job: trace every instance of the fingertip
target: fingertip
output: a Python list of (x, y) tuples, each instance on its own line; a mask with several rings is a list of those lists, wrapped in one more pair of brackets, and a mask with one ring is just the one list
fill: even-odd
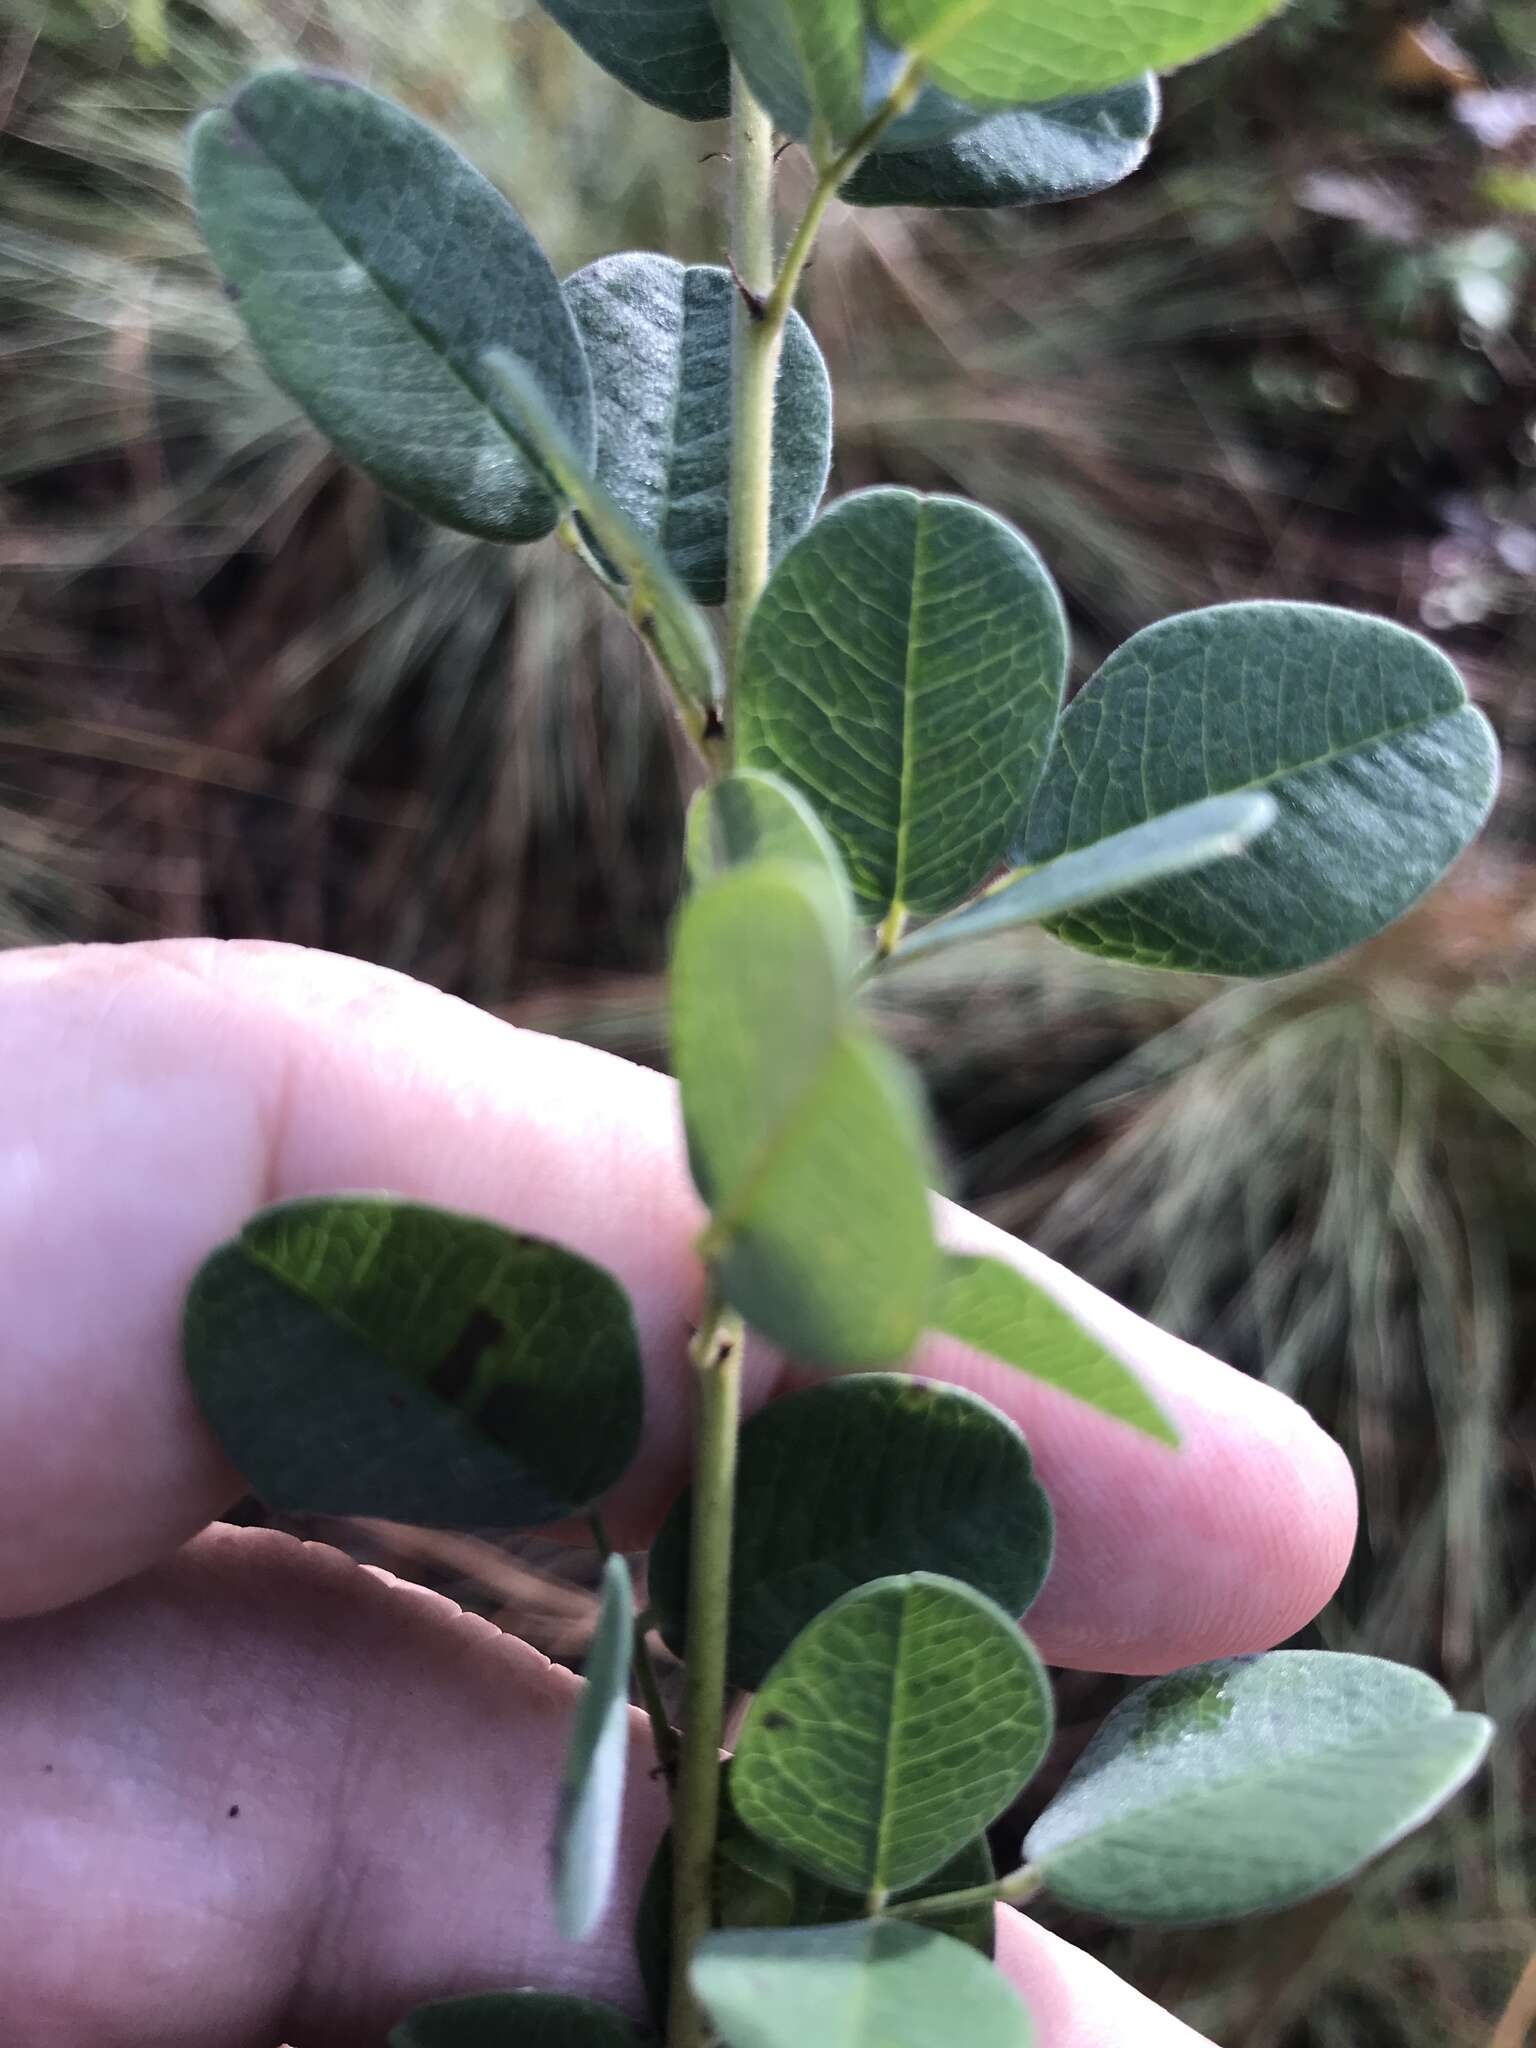
[(1194, 2032), (1132, 1989), (1099, 1962), (1011, 1908), (1000, 1907), (997, 1918), (997, 1965), (1013, 1984), (1030, 2013), (1036, 2041), (1054, 2048), (1176, 2048), (1210, 2048)]
[(1054, 1569), (1027, 1622), (1045, 1657), (1057, 1665), (1144, 1675), (1269, 1648), (1293, 1635), (1327, 1603), (1344, 1575), (1356, 1536), (1357, 1508), (1354, 1476), (1342, 1451), (1295, 1401), (1147, 1323), (1042, 1255), (983, 1224), (955, 1216), (954, 1239), (1009, 1260), (1053, 1296), (1140, 1378), (1180, 1431), (1179, 1446), (1170, 1449), (1017, 1371), (944, 1340), (930, 1346), (923, 1366), (985, 1395), (1017, 1420), (1032, 1444), (1040, 1478), (1056, 1509), (1058, 1540)]

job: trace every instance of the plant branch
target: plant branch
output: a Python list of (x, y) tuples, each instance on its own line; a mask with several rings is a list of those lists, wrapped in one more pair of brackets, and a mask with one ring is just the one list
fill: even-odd
[(727, 1687), (726, 1660), (744, 1330), (739, 1316), (712, 1301), (691, 1351), (695, 1384), (696, 1439), (691, 1536), (684, 1732), (674, 1808), (672, 1955), (668, 2048), (705, 2048), (711, 2032), (692, 1996), (688, 1976), (693, 1954), (711, 1924)]
[(911, 106), (921, 89), (924, 74), (920, 60), (909, 59), (879, 110), (840, 153), (821, 166), (815, 190), (794, 235), (765, 310), (765, 325), (777, 324), (781, 337), (807, 264), (833, 198), (891, 126)]
[(1032, 1866), (1026, 1865), (1008, 1876), (991, 1884), (889, 1906), (884, 1909), (887, 1917), (921, 1921), (950, 1917), (957, 1913), (989, 1904), (1023, 1905), (1035, 1897), (1043, 1888), (1043, 1879)]
[(733, 204), (731, 266), (738, 285), (733, 350), (733, 439), (727, 610), (727, 667), (729, 680), (734, 680), (742, 634), (770, 573), (774, 406), (784, 323), (768, 321), (765, 304), (774, 287), (776, 260), (774, 201), (775, 150), (771, 120), (738, 71), (733, 72), (732, 127)]

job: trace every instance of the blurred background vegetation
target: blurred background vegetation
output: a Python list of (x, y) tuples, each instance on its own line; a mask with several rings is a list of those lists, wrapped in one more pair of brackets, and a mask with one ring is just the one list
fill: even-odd
[[(1230, 2048), (1518, 2048), (1536, 2038), (1536, 1996), (1514, 1991), (1536, 1939), (1530, 1746), (1536, 1697), (1536, 914), (1530, 904), (1536, 583), (1536, 0), (1299, 0), (1265, 35), (1177, 80), (1150, 167), (1103, 200), (1000, 216), (842, 213), (812, 273), (808, 301), (839, 390), (839, 490), (888, 479), (970, 493), (1019, 521), (1057, 568), (1074, 618), (1080, 671), (1153, 616), (1216, 599), (1285, 594), (1359, 605), (1431, 631), (1457, 657), (1508, 749), (1509, 781), (1490, 836), (1434, 900), (1364, 954), (1294, 982), (1239, 990), (1111, 971), (1045, 943), (1007, 941), (882, 994), (887, 1021), (935, 1086), (957, 1191), (1163, 1323), (1295, 1393), (1348, 1445), (1363, 1481), (1365, 1530), (1352, 1578), (1310, 1638), (1424, 1664), (1505, 1729), (1480, 1792), (1349, 1893), (1248, 1934), (1127, 1939), (1071, 1930)], [(657, 981), (689, 773), (644, 664), (558, 549), (512, 554), (426, 530), (333, 461), (255, 366), (198, 244), (178, 182), (184, 123), (253, 63), (299, 54), (370, 79), (442, 125), (515, 197), (564, 269), (623, 245), (718, 260), (719, 140), (628, 102), (521, 0), (0, 0), (0, 943), (201, 933), (278, 937), (380, 959), (518, 1017), (654, 1059), (662, 1055)], [(580, 1637), (581, 1601), (524, 1568), (439, 1549), (429, 1564), (467, 1579), (558, 1651)], [(1069, 1724), (1099, 1712), (1105, 1687), (1074, 1679), (1062, 1694)]]

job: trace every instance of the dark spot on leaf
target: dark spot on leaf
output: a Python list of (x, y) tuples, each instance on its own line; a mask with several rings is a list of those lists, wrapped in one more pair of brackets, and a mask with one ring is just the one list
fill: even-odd
[(243, 296), (242, 289), (238, 284), (226, 278), (223, 282), (222, 287), (225, 297), (232, 302), (238, 303)]
[(1135, 1738), (1135, 1748), (1140, 1752), (1158, 1748), (1189, 1732), (1210, 1733), (1224, 1724), (1231, 1716), (1234, 1706), (1227, 1696), (1223, 1677), (1208, 1672), (1178, 1675), (1158, 1686), (1146, 1699), (1141, 1727)]
[(504, 1326), (495, 1315), (483, 1307), (477, 1307), (471, 1314), (459, 1336), (429, 1378), (429, 1384), (438, 1396), (453, 1405), (461, 1403), (471, 1390), (477, 1368), (484, 1353), (506, 1335)]
[(55, 1770), (55, 1765), (48, 1763), (42, 1767), (44, 1774), (53, 1774)]
[(765, 1730), (772, 1732), (781, 1732), (793, 1726), (791, 1717), (783, 1712), (775, 1709), (767, 1712), (763, 1715), (762, 1724)]
[(238, 1818), (241, 1810), (239, 1804), (232, 1804), (228, 1810), (228, 1818), (233, 1819)]

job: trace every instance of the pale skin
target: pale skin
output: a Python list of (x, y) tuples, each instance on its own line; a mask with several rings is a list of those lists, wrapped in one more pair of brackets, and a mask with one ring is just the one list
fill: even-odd
[[(383, 971), (294, 949), (202, 943), (11, 953), (0, 962), (0, 2036), (25, 2048), (372, 2048), (413, 2003), (459, 1991), (527, 1985), (580, 1991), (638, 2009), (626, 1932), (665, 1801), (645, 1767), (634, 1770), (629, 1855), (608, 1923), (584, 1949), (556, 1940), (545, 1901), (545, 1853), (557, 1770), (576, 1680), (443, 1601), (282, 1537), (206, 1526), (244, 1490), (192, 1408), (177, 1358), (178, 1305), (198, 1262), (262, 1203), (317, 1192), (381, 1188), (493, 1217), (568, 1244), (610, 1267), (634, 1296), (651, 1378), (645, 1449), (608, 1513), (625, 1544), (641, 1545), (687, 1468), (687, 1340), (700, 1282), (688, 1248), (698, 1226), (669, 1084), (606, 1056), (526, 1034)], [(1129, 1316), (1031, 1251), (957, 1211), (946, 1213), (946, 1236), (1011, 1257), (1080, 1311), (1145, 1377), (1185, 1432), (1176, 1456), (949, 1342), (927, 1347), (921, 1369), (984, 1392), (1028, 1432), (1059, 1516), (1059, 1559), (1029, 1626), (1054, 1664), (1144, 1674), (1272, 1645), (1304, 1624), (1336, 1587), (1354, 1538), (1355, 1491), (1343, 1456), (1291, 1403)], [(1082, 1955), (1015, 1914), (1001, 1914), (999, 1955), (1052, 2048), (1198, 2048), (1197, 2037)], [(781, 1360), (751, 1357), (748, 1401), (768, 1400), (788, 1377)]]

